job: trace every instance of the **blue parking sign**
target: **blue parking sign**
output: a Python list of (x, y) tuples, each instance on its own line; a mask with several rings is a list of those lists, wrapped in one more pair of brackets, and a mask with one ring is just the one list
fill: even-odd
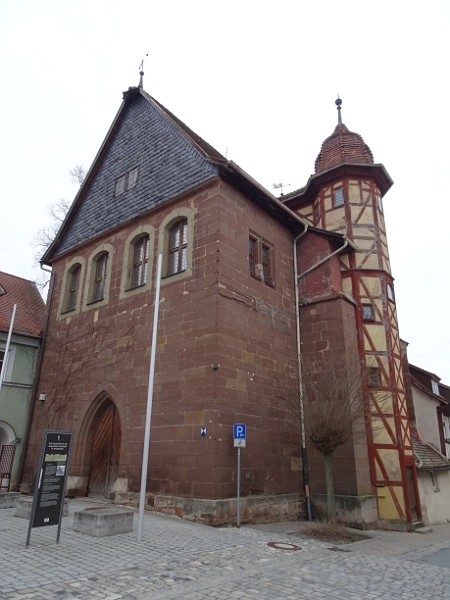
[(246, 425), (244, 424), (234, 424), (234, 438), (237, 439), (246, 439)]

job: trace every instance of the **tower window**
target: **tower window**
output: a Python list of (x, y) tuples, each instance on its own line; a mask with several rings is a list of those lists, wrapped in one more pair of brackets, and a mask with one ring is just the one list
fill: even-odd
[(342, 187), (334, 190), (333, 197), (333, 203), (334, 207), (336, 207), (344, 205), (344, 192)]
[(93, 298), (92, 297), (93, 302), (97, 302), (104, 299), (105, 295), (105, 286), (106, 280), (107, 266), (108, 254), (104, 253), (96, 260), (95, 269), (94, 289)]
[(378, 387), (381, 385), (381, 378), (380, 369), (377, 367), (371, 367), (369, 368), (368, 369), (368, 383), (371, 388)]
[(372, 304), (364, 304), (363, 307), (363, 320), (366, 321), (374, 321), (375, 319), (374, 308)]
[(393, 302), (395, 301), (394, 292), (393, 288), (391, 284), (387, 284), (387, 296), (389, 300)]

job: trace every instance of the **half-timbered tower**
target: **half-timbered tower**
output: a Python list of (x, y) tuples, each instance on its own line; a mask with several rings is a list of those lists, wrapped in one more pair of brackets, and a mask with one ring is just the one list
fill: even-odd
[(410, 429), (406, 404), (393, 278), (391, 271), (383, 210), (383, 197), (392, 185), (392, 180), (382, 164), (375, 164), (372, 153), (361, 136), (348, 130), (341, 121), (340, 112), (341, 100), (337, 99), (339, 122), (332, 134), (323, 143), (315, 164), (315, 171), (304, 188), (285, 197), (285, 203), (312, 226), (345, 235), (354, 245), (354, 251), (340, 255), (341, 293), (353, 304), (358, 346), (362, 367), (362, 378), (365, 394), (370, 400), (371, 424), (368, 428), (368, 444), (371, 480), (376, 493), (379, 518), (388, 520), (411, 521), (420, 518), (417, 497), (417, 487)]

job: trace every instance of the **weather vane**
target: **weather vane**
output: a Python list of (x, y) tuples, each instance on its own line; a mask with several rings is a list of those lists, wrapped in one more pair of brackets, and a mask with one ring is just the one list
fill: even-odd
[(144, 63), (146, 59), (148, 56), (148, 54), (146, 54), (144, 58), (142, 60), (139, 66), (139, 72), (140, 76), (139, 87), (142, 88), (143, 88), (143, 82), (144, 70), (143, 72)]
[(285, 184), (281, 183), (275, 184), (274, 182), (273, 187), (275, 189), (280, 189), (281, 187), (281, 196), (283, 196), (284, 195), (283, 188), (286, 187), (290, 186), (290, 184)]

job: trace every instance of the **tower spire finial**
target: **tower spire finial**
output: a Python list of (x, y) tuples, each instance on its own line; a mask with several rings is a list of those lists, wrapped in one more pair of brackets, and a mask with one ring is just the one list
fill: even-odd
[(339, 97), (339, 93), (337, 94), (337, 98), (335, 101), (336, 107), (337, 105), (338, 117), (338, 123), (339, 125), (342, 124), (341, 113), (341, 107), (342, 101)]
[(139, 84), (139, 88), (143, 89), (143, 79), (144, 73), (143, 69), (145, 58), (149, 56), (148, 55), (147, 53), (144, 58), (142, 60), (139, 66), (140, 77)]

